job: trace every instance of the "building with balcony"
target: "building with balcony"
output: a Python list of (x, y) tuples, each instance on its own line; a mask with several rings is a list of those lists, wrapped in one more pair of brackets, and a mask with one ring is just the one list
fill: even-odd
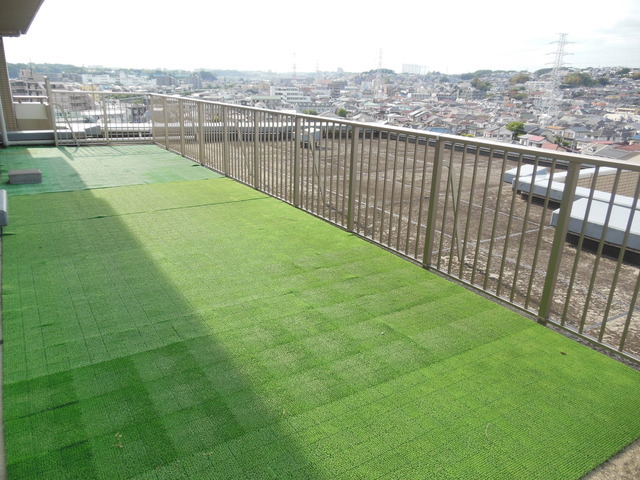
[(304, 94), (299, 88), (290, 86), (280, 86), (274, 85), (270, 87), (270, 96), (277, 96), (282, 98), (281, 102), (284, 104), (289, 104), (294, 105), (302, 103), (307, 104), (311, 102), (311, 97)]
[(12, 93), (14, 97), (29, 96), (39, 97), (45, 94), (44, 77), (41, 75), (36, 75), (30, 70), (20, 70), (20, 79), (11, 80), (10, 83)]

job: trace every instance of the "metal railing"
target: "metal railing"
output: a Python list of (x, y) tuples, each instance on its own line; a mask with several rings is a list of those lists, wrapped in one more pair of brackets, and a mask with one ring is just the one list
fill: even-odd
[(585, 156), (406, 129), (151, 94), (148, 105), (153, 142), (361, 236), (439, 274), (455, 280), (507, 304), (542, 323), (551, 323), (633, 360), (640, 361), (640, 314), (636, 306), (640, 284), (640, 215), (636, 215), (640, 190), (640, 165)]
[(90, 91), (49, 90), (48, 94), (50, 99), (51, 116), (54, 120), (54, 134), (57, 145), (79, 145), (121, 143), (151, 143), (151, 129), (150, 115), (148, 110), (150, 99), (149, 94)]

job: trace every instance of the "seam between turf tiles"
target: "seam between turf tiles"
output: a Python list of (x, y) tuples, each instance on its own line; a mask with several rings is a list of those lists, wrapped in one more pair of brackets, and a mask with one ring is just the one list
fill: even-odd
[[(136, 215), (142, 215), (157, 212), (190, 209), (194, 208), (211, 207), (226, 205), (238, 204), (246, 202), (266, 200), (271, 200), (271, 197), (266, 196), (264, 197), (259, 197), (230, 201), (206, 203), (201, 204), (162, 208), (117, 214), (105, 215), (97, 215), (89, 217), (85, 217), (65, 220), (61, 223), (66, 223), (111, 218), (126, 217)], [(55, 224), (59, 225), (62, 221), (58, 220), (54, 220), (56, 221), (44, 222), (24, 223), (19, 225), (18, 228)]]

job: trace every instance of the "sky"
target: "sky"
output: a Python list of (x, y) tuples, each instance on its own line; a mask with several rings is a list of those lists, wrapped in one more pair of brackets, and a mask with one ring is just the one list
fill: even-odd
[(332, 0), (317, 2), (246, 0), (241, 2), (201, 0), (111, 0), (104, 2), (81, 0), (45, 0), (26, 35), (4, 39), (7, 61), (11, 63), (58, 63), (86, 66), (98, 65), (111, 68), (210, 69), (252, 70), (282, 72), (295, 72), (336, 71), (339, 67), (348, 72), (362, 72), (382, 67), (401, 72), (403, 64), (421, 65), (427, 70), (450, 74), (472, 72), (480, 69), (533, 71), (552, 67), (561, 33), (568, 34), (563, 63), (570, 67), (640, 67), (640, 0), (608, 0), (604, 2), (541, 0), (532, 3), (509, 0), (459, 0), (455, 2), (412, 0), (397, 3)]

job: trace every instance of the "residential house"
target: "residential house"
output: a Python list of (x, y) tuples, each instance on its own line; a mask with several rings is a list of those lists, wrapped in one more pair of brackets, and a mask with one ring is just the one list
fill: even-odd
[(493, 126), (495, 127), (485, 129), (483, 136), (483, 138), (505, 142), (511, 142), (513, 139), (513, 131), (509, 130), (502, 126)]
[(544, 143), (548, 143), (546, 138), (544, 136), (528, 134), (525, 134), (518, 137), (518, 141), (521, 145), (526, 146), (541, 148)]
[(600, 142), (587, 145), (580, 153), (603, 157), (610, 159), (626, 161), (640, 161), (640, 145), (624, 145), (608, 142)]

